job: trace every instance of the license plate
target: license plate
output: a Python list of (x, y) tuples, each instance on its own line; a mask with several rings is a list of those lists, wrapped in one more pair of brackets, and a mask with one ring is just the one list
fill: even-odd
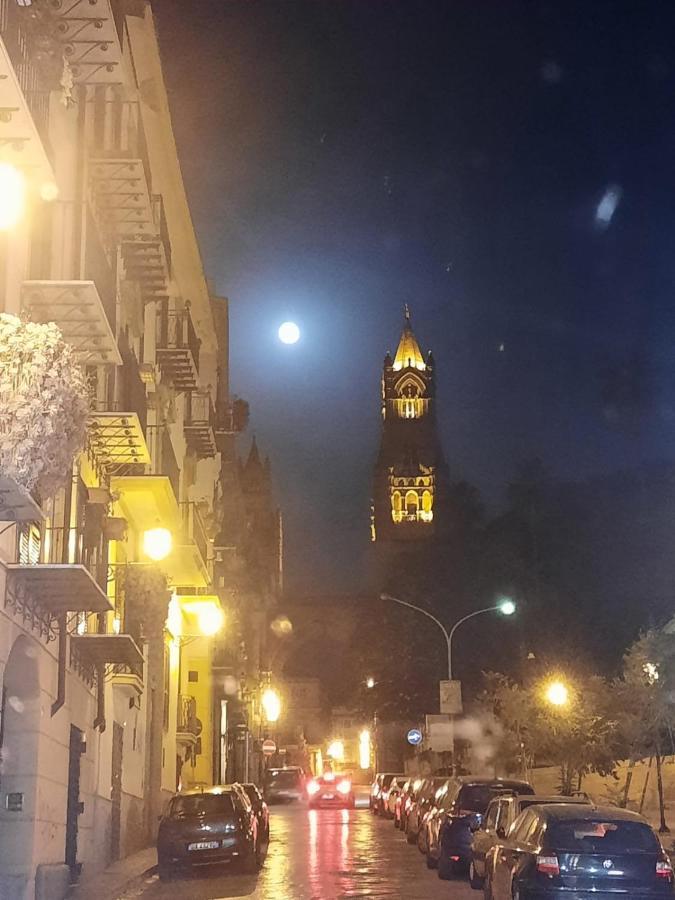
[(196, 842), (188, 844), (188, 851), (199, 850), (204, 850), (217, 849), (220, 845), (220, 841), (203, 841), (201, 842)]

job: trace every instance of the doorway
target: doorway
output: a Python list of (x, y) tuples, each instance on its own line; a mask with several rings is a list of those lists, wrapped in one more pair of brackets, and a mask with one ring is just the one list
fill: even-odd
[(71, 874), (71, 881), (75, 882), (79, 876), (81, 867), (77, 860), (78, 823), (82, 808), (80, 800), (80, 782), (81, 760), (83, 748), (83, 732), (71, 723), (70, 732), (68, 783), (67, 801), (65, 862), (69, 866)]
[(111, 782), (111, 801), (112, 805), (111, 818), (111, 845), (110, 850), (111, 862), (120, 858), (121, 815), (123, 749), (124, 727), (115, 721), (113, 727)]

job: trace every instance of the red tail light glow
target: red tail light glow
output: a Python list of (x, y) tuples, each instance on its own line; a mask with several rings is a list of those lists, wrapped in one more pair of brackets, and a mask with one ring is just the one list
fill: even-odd
[(667, 859), (663, 859), (656, 862), (656, 877), (663, 878), (669, 880), (673, 878), (673, 869), (670, 863)]
[(317, 793), (320, 789), (319, 783), (315, 780), (310, 780), (307, 785), (307, 792), (309, 795), (313, 795)]
[(351, 790), (351, 783), (348, 779), (344, 779), (337, 784), (337, 791), (342, 794), (349, 794)]
[(558, 858), (554, 855), (550, 856), (537, 856), (537, 871), (542, 874), (546, 875), (550, 877), (559, 875), (560, 873)]

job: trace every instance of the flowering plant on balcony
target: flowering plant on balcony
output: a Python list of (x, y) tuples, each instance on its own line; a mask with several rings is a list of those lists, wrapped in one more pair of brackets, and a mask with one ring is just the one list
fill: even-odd
[(86, 379), (83, 371), (76, 362), (73, 350), (63, 339), (55, 323), (41, 324), (26, 322), (7, 314), (0, 314), (0, 472), (12, 478), (26, 490), (38, 489), (43, 495), (50, 495), (62, 484), (70, 472), (74, 458), (85, 445), (89, 403)]

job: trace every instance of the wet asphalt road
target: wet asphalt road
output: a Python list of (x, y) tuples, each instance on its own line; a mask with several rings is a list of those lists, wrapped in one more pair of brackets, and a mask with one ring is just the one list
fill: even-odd
[(403, 900), (426, 900), (430, 898), (446, 898), (450, 900), (476, 900), (483, 895), (470, 889), (465, 879), (452, 882), (439, 881), (435, 871), (427, 870), (424, 859), (415, 847), (409, 845), (390, 822), (373, 817), (367, 809), (345, 810), (322, 809), (309, 811), (304, 805), (271, 807), (271, 842), (263, 868), (257, 876), (248, 876), (224, 869), (206, 869), (194, 875), (161, 884), (155, 875), (137, 889), (124, 894), (120, 900), (173, 900), (177, 898), (193, 900), (215, 900), (219, 898), (249, 898), (253, 900), (344, 900), (355, 898), (399, 898)]

